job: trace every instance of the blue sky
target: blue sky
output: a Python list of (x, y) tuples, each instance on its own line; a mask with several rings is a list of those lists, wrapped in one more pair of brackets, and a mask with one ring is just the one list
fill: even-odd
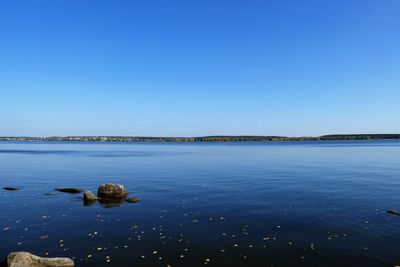
[(36, 136), (75, 135), (197, 136), (218, 134), (235, 135), (316, 135), (334, 133), (400, 133), (400, 0), (339, 0), (331, 1), (309, 0), (255, 0), (143, 1), (59, 0), (15, 1), (7, 0), (0, 3), (0, 135), (31, 135)]

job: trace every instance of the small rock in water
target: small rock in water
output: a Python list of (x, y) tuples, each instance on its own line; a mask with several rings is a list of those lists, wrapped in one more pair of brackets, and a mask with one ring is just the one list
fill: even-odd
[(10, 191), (15, 191), (20, 189), (16, 187), (15, 187), (3, 187), (2, 189)]
[(85, 201), (94, 201), (98, 199), (91, 191), (87, 191), (83, 193), (83, 197)]
[(387, 212), (387, 213), (395, 215), (400, 215), (400, 211), (396, 210), (390, 210), (388, 211)]
[(124, 186), (119, 184), (115, 184), (107, 183), (108, 184), (103, 184), (99, 186), (97, 196), (100, 198), (105, 199), (109, 198), (114, 199), (125, 199), (128, 194), (128, 193)]
[(83, 202), (84, 206), (91, 206), (96, 203), (98, 199), (92, 192), (88, 191), (87, 191), (83, 193)]
[(136, 203), (140, 201), (140, 199), (135, 197), (133, 197), (125, 199), (126, 202), (132, 203)]
[(45, 258), (39, 257), (27, 252), (12, 252), (7, 256), (7, 261), (8, 267), (74, 267), (74, 263), (72, 259), (68, 258)]
[(74, 188), (57, 188), (54, 190), (61, 192), (74, 194), (83, 192), (83, 190), (82, 189)]

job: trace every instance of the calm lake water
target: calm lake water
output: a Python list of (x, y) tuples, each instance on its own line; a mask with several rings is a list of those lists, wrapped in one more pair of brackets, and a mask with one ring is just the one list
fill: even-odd
[[(0, 143), (0, 186), (19, 186), (21, 191), (0, 191), (0, 259), (5, 258), (10, 251), (28, 251), (41, 256), (62, 256), (74, 258), (76, 266), (227, 266), (231, 267), (242, 266), (261, 267), (278, 266), (393, 266), (400, 263), (400, 216), (386, 214), (387, 210), (400, 209), (400, 141), (363, 141), (323, 142), (241, 143), (181, 143), (169, 144), (147, 143), (143, 144), (103, 143)], [(107, 182), (124, 184), (132, 196), (139, 197), (142, 201), (138, 203), (126, 203), (118, 207), (106, 208), (98, 203), (84, 207), (81, 196), (62, 193), (52, 194), (55, 187), (77, 187), (95, 192), (99, 184)]]

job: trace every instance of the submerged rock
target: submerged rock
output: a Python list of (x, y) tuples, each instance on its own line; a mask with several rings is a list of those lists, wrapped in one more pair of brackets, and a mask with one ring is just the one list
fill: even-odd
[(106, 199), (125, 199), (128, 194), (128, 192), (123, 185), (107, 183), (108, 184), (103, 184), (99, 186), (97, 194), (97, 196), (103, 200)]
[(72, 259), (68, 258), (45, 258), (39, 257), (27, 252), (13, 252), (8, 255), (7, 260), (8, 267), (73, 267), (74, 263)]
[(54, 190), (61, 192), (75, 194), (83, 192), (83, 190), (78, 188), (57, 188)]
[(118, 205), (123, 204), (124, 200), (124, 198), (101, 198), (97, 200), (100, 202), (98, 203), (103, 204), (109, 204)]
[(112, 208), (116, 208), (121, 206), (121, 204), (104, 203), (102, 203), (100, 202), (100, 206), (103, 208), (109, 209)]
[(140, 199), (135, 197), (133, 197), (125, 199), (126, 202), (132, 203), (136, 203), (140, 201)]
[(15, 187), (3, 187), (2, 189), (10, 191), (15, 191), (20, 189), (16, 187)]
[(124, 198), (99, 198), (98, 201), (100, 203), (101, 207), (106, 208), (113, 208), (121, 206), (124, 202)]
[(97, 201), (98, 200), (83, 200), (83, 205), (87, 207), (94, 205)]
[(400, 211), (396, 210), (390, 210), (388, 211), (387, 212), (387, 213), (395, 215), (400, 215)]

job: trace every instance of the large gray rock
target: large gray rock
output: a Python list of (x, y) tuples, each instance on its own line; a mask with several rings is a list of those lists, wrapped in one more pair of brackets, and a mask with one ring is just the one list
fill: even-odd
[(119, 184), (115, 184), (107, 183), (108, 184), (103, 184), (99, 186), (97, 196), (102, 199), (124, 199), (128, 195), (128, 191), (124, 188), (124, 186)]
[(27, 252), (13, 252), (8, 255), (7, 260), (7, 266), (10, 267), (74, 267), (74, 263), (72, 259), (68, 258), (43, 258), (39, 257)]

